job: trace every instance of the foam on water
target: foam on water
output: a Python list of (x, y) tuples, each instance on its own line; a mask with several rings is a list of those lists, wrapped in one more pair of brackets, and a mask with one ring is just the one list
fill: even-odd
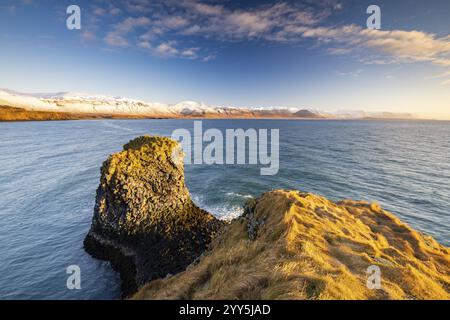
[(213, 205), (205, 203), (204, 197), (200, 195), (191, 195), (193, 202), (198, 206), (211, 213), (219, 219), (226, 221), (230, 221), (238, 217), (243, 214), (244, 210), (242, 205), (237, 205), (227, 202), (217, 205)]

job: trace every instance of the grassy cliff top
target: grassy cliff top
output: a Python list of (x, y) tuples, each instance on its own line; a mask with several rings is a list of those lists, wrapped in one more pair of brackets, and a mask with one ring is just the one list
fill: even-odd
[[(204, 255), (198, 263), (189, 267), (186, 271), (167, 278), (150, 282), (135, 295), (134, 299), (450, 299), (450, 250), (438, 243), (432, 238), (415, 231), (392, 214), (383, 210), (376, 204), (347, 200), (334, 203), (320, 196), (302, 192), (277, 190), (267, 193), (249, 205), (244, 216), (236, 220), (213, 242), (211, 250)], [(367, 268), (374, 265), (381, 269), (381, 289), (369, 289), (367, 285)]]

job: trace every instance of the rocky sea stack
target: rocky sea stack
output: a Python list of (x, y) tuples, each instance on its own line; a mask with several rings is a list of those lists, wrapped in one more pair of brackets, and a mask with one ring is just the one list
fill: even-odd
[(224, 223), (205, 211), (199, 208), (192, 202), (184, 180), (183, 152), (180, 145), (170, 138), (149, 136), (142, 136), (131, 141), (123, 147), (123, 151), (112, 155), (104, 162), (101, 171), (100, 185), (97, 190), (96, 200), (91, 228), (84, 242), (85, 250), (95, 258), (109, 260), (114, 268), (121, 273), (123, 295), (128, 296), (149, 281), (182, 271), (205, 251), (217, 232), (223, 227)]

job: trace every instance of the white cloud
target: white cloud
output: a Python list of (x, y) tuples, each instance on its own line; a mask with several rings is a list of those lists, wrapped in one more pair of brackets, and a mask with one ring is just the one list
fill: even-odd
[(332, 55), (346, 55), (352, 52), (352, 49), (350, 48), (331, 48), (327, 49), (327, 52)]
[(150, 42), (148, 41), (142, 41), (138, 43), (138, 46), (141, 48), (151, 50), (152, 48), (152, 46)]
[(167, 42), (165, 42), (160, 44), (155, 48), (155, 52), (163, 56), (173, 56), (177, 55), (179, 51), (174, 47), (173, 43)]
[(220, 5), (212, 5), (204, 3), (200, 3), (193, 1), (181, 1), (180, 4), (185, 7), (190, 9), (199, 14), (204, 15), (219, 15), (223, 13), (224, 12), (224, 8)]
[(450, 43), (449, 38), (439, 38), (432, 34), (419, 31), (409, 31), (395, 30), (391, 31), (362, 29), (358, 31), (355, 41), (358, 41), (362, 46), (373, 49), (391, 56), (403, 62), (408, 62), (427, 61), (441, 64), (443, 59), (450, 58)]
[(334, 10), (342, 10), (343, 8), (343, 4), (342, 3), (338, 3), (334, 5)]
[(111, 4), (110, 4), (106, 7), (93, 6), (92, 14), (95, 16), (103, 16), (110, 15), (115, 16), (119, 15), (122, 11), (122, 10), (118, 8)]
[(167, 17), (167, 18), (163, 20), (163, 25), (168, 28), (173, 29), (183, 27), (189, 24), (189, 20), (186, 19), (180, 16), (170, 16), (172, 17)]
[(119, 47), (126, 47), (130, 45), (126, 37), (129, 33), (134, 32), (137, 28), (146, 26), (150, 25), (150, 19), (146, 17), (139, 17), (135, 18), (129, 17), (124, 20), (118, 24), (114, 26), (113, 31), (109, 32), (106, 36), (104, 40), (108, 45)]
[(336, 73), (337, 75), (346, 77), (347, 76), (355, 77), (359, 77), (360, 74), (364, 72), (364, 70), (362, 69), (358, 69), (354, 71), (336, 71)]
[[(379, 64), (427, 62), (442, 66), (450, 66), (450, 36), (439, 37), (434, 34), (421, 31), (383, 30), (372, 30), (352, 24), (336, 27), (326, 26), (326, 19), (335, 12), (343, 9), (342, 4), (335, 0), (326, 0), (318, 1), (306, 0), (299, 3), (283, 2), (271, 5), (263, 4), (244, 9), (232, 9), (223, 2), (219, 4), (206, 3), (193, 0), (169, 0), (165, 2), (144, 0), (126, 0), (121, 9), (113, 7), (133, 16), (127, 18), (116, 24), (106, 36), (105, 41), (108, 45), (123, 47), (131, 45), (149, 48), (155, 53), (183, 57), (193, 57), (205, 60), (207, 56), (215, 56), (201, 48), (196, 48), (195, 53), (189, 51), (193, 42), (192, 37), (201, 37), (225, 42), (232, 41), (249, 41), (256, 39), (277, 43), (294, 44), (305, 42), (314, 46), (322, 46), (324, 51), (332, 55), (350, 55), (362, 63)], [(150, 43), (161, 43), (155, 47), (151, 47)], [(133, 17), (138, 12), (141, 17)], [(176, 41), (177, 47), (173, 46)]]
[(130, 45), (128, 41), (124, 36), (114, 32), (112, 32), (107, 34), (104, 40), (108, 45), (116, 47), (127, 47)]
[(190, 35), (196, 34), (223, 40), (242, 40), (256, 38), (262, 38), (267, 39), (272, 38), (275, 31), (288, 25), (304, 25), (308, 26), (318, 24), (326, 15), (323, 11), (315, 12), (306, 8), (302, 8), (286, 3), (280, 3), (269, 6), (265, 5), (257, 8), (244, 10), (240, 9), (231, 10), (220, 6), (215, 6), (205, 5), (201, 6), (202, 10), (198, 10), (200, 4), (196, 3), (188, 2), (183, 5), (193, 8), (193, 12), (190, 17), (191, 21), (188, 28), (182, 31), (183, 34)]
[(199, 48), (190, 48), (183, 50), (181, 53), (182, 56), (191, 59), (196, 59), (198, 55)]
[(194, 47), (190, 48), (178, 48), (176, 41), (166, 41), (168, 42), (163, 42), (158, 45), (154, 48), (149, 44), (144, 43), (141, 47), (145, 47), (155, 54), (159, 56), (166, 57), (182, 57), (188, 59), (198, 59), (198, 54), (199, 48)]
[(202, 58), (202, 61), (207, 62), (211, 60), (213, 60), (217, 57), (216, 56), (215, 54), (210, 54)]
[(130, 17), (122, 21), (122, 22), (115, 26), (115, 31), (122, 33), (128, 33), (134, 31), (136, 28), (150, 25), (151, 24), (151, 20), (147, 17), (141, 16), (143, 17), (138, 17), (136, 18)]
[(446, 65), (450, 60), (450, 44), (449, 37), (438, 38), (436, 35), (420, 31), (384, 30), (373, 30), (367, 29), (354, 25), (348, 25), (339, 28), (319, 27), (308, 27), (302, 26), (298, 27), (288, 26), (282, 32), (286, 38), (288, 34), (291, 39), (299, 40), (306, 38), (315, 40), (320, 44), (324, 44), (330, 47), (326, 50), (332, 54), (345, 54), (354, 53), (360, 55), (360, 60), (369, 63), (395, 63), (428, 62), (440, 65)]

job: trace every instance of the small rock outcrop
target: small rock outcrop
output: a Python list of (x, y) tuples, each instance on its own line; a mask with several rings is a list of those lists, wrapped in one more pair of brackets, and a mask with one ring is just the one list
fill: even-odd
[(167, 137), (142, 136), (131, 141), (123, 147), (123, 151), (112, 155), (104, 162), (101, 171), (100, 185), (97, 190), (96, 200), (91, 228), (84, 242), (85, 250), (95, 258), (110, 261), (114, 269), (121, 273), (123, 295), (127, 296), (135, 292), (146, 282), (182, 271), (205, 251), (213, 238), (223, 227), (224, 223), (205, 211), (199, 208), (192, 202), (184, 180), (183, 152), (179, 143)]

